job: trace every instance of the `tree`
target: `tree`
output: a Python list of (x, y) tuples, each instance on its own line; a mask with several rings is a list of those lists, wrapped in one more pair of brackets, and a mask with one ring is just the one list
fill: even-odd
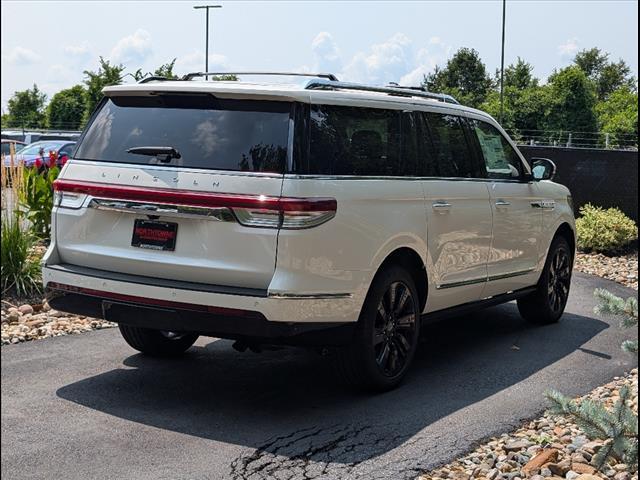
[(511, 86), (521, 90), (535, 86), (538, 84), (538, 79), (532, 76), (533, 66), (522, 59), (519, 56), (516, 63), (510, 65), (505, 69), (504, 76), (504, 86), (507, 87)]
[(35, 128), (42, 127), (45, 119), (45, 111), (46, 95), (38, 89), (35, 83), (32, 89), (28, 89), (23, 91), (16, 91), (9, 100), (7, 106), (8, 114), (6, 127)]
[(577, 53), (574, 59), (574, 63), (590, 78), (595, 78), (608, 62), (609, 54), (601, 51), (598, 47), (583, 50)]
[[(580, 402), (570, 399), (558, 392), (554, 391), (547, 392), (546, 396), (551, 402), (551, 413), (568, 416), (578, 425), (588, 438), (604, 440), (603, 444), (591, 460), (591, 464), (600, 469), (606, 466), (608, 458), (614, 458), (627, 464), (632, 471), (637, 469), (638, 463), (638, 416), (627, 404), (632, 396), (631, 390), (625, 385), (620, 390), (618, 399), (609, 411), (602, 402), (589, 399), (584, 399)], [(637, 328), (638, 320), (638, 301), (634, 298), (622, 299), (605, 290), (599, 289), (593, 293), (600, 302), (595, 309), (596, 313), (621, 317), (622, 326), (628, 328)], [(638, 340), (628, 340), (621, 345), (624, 350), (638, 355)]]
[(604, 100), (614, 91), (625, 86), (634, 89), (636, 83), (635, 79), (631, 74), (631, 69), (622, 59), (617, 62), (610, 62), (608, 53), (602, 51), (598, 48), (591, 48), (577, 53), (574, 59), (574, 63), (585, 73), (588, 78), (594, 82), (597, 95), (599, 100)]
[(75, 130), (79, 129), (82, 123), (86, 109), (86, 99), (87, 93), (85, 89), (82, 85), (77, 85), (68, 89), (62, 90), (53, 96), (47, 108), (47, 123), (50, 128)]
[(448, 93), (457, 98), (462, 103), (474, 107), (479, 106), (486, 98), (493, 84), (484, 64), (481, 60), (476, 50), (467, 48), (460, 48), (447, 63), (446, 67), (442, 69), (436, 67), (433, 73), (425, 76), (423, 84), (429, 91)]
[(176, 57), (172, 61), (162, 65), (155, 70), (153, 74), (154, 76), (158, 76), (163, 77), (170, 79), (177, 79), (178, 77), (173, 71), (174, 65), (175, 67)]
[(85, 70), (84, 73), (86, 77), (84, 82), (87, 87), (87, 98), (85, 114), (85, 119), (91, 115), (96, 106), (102, 98), (102, 89), (107, 86), (112, 85), (117, 85), (122, 83), (122, 75), (125, 67), (120, 64), (116, 65), (112, 65), (108, 60), (104, 60), (103, 57), (99, 57), (99, 67), (97, 72)]
[[(637, 145), (638, 131), (638, 93), (633, 91), (627, 87), (623, 87), (613, 92), (605, 101), (598, 102), (595, 108), (600, 131), (613, 135), (610, 139), (610, 145), (619, 146), (628, 146)], [(634, 138), (632, 144), (627, 140)]]
[(595, 132), (597, 128), (597, 122), (594, 110), (596, 99), (595, 89), (593, 84), (587, 77), (584, 71), (577, 66), (571, 66), (555, 72), (549, 78), (549, 82), (551, 102), (548, 120), (547, 128), (551, 130), (581, 132)]

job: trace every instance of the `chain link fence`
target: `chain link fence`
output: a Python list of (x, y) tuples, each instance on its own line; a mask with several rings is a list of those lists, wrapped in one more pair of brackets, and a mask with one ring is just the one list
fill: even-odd
[(507, 132), (517, 144), (521, 145), (538, 146), (546, 146), (572, 148), (610, 149), (627, 150), (638, 150), (638, 134), (628, 134), (597, 132), (580, 132), (564, 131), (542, 130), (508, 130)]

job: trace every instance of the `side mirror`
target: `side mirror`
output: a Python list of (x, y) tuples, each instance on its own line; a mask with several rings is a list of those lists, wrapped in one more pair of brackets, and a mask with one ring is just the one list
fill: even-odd
[(544, 158), (532, 158), (532, 176), (534, 181), (549, 180), (553, 180), (556, 174), (557, 168), (554, 162), (548, 159)]

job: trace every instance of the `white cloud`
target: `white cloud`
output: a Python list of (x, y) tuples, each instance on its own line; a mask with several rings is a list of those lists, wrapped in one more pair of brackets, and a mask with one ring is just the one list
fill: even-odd
[(15, 65), (28, 65), (38, 63), (41, 59), (40, 55), (29, 49), (18, 46), (13, 48), (10, 52), (6, 54), (2, 54), (2, 60), (10, 64)]
[(80, 57), (88, 55), (90, 52), (90, 48), (87, 42), (80, 45), (68, 45), (64, 47), (64, 52), (68, 55), (75, 57)]
[(559, 45), (557, 49), (560, 56), (564, 58), (573, 57), (577, 52), (579, 48), (578, 43), (578, 38), (572, 38), (568, 40), (563, 44)]
[[(205, 65), (204, 66), (205, 54), (200, 50), (195, 50), (190, 53), (177, 58), (175, 66), (175, 72), (179, 74), (185, 74), (191, 72), (197, 72), (204, 71)], [(213, 71), (220, 70), (225, 71), (229, 69), (229, 63), (227, 57), (221, 54), (209, 54), (209, 58), (208, 67), (209, 71)]]
[(327, 32), (321, 32), (313, 39), (311, 47), (316, 59), (316, 68), (319, 72), (324, 73), (326, 72), (331, 73), (340, 71), (342, 67), (342, 62), (340, 56), (340, 52), (331, 34)]
[(298, 68), (297, 71), (306, 72), (312, 70), (335, 73), (341, 80), (374, 84), (385, 84), (389, 82), (395, 82), (405, 85), (421, 85), (424, 75), (435, 69), (436, 65), (445, 63), (452, 51), (452, 47), (446, 44), (438, 37), (430, 38), (426, 46), (416, 49), (411, 39), (402, 33), (396, 33), (385, 41), (371, 45), (369, 49), (355, 53), (351, 58), (345, 59), (336, 41), (329, 32), (320, 32), (310, 44), (316, 60), (313, 70), (306, 65)]
[(117, 63), (134, 64), (139, 65), (148, 58), (152, 51), (151, 35), (146, 30), (138, 29), (134, 34), (124, 37), (118, 41), (111, 51), (109, 58)]

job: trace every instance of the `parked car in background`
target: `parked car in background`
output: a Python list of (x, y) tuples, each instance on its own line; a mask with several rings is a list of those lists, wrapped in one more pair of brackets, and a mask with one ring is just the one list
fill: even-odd
[(30, 144), (38, 141), (51, 140), (61, 140), (76, 141), (80, 136), (82, 132), (78, 131), (38, 131), (6, 130), (1, 130), (1, 138), (4, 140), (14, 140), (19, 141), (25, 144)]
[(3, 139), (1, 141), (1, 154), (5, 156), (9, 156), (11, 152), (11, 146), (13, 145), (14, 149), (14, 153), (23, 148), (26, 144), (23, 142), (17, 140)]
[[(49, 163), (51, 155), (53, 151), (57, 166), (63, 166), (66, 161), (70, 157), (72, 152), (75, 147), (76, 142), (64, 141), (40, 141), (28, 145), (16, 152), (16, 157), (13, 162), (22, 162), (24, 166), (40, 168), (46, 166), (53, 166)], [(11, 158), (5, 158), (5, 165), (9, 166), (11, 162)]]

